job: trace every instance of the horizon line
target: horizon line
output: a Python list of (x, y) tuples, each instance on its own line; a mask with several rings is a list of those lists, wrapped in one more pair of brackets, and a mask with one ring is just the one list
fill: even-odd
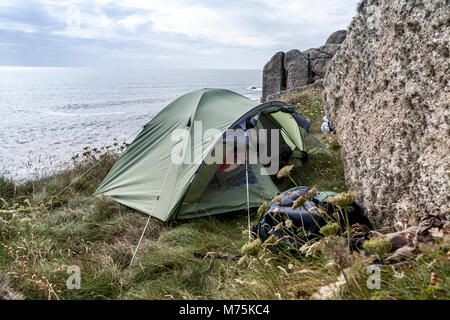
[(5, 69), (12, 68), (10, 69), (19, 68), (35, 68), (62, 69), (67, 68), (90, 69), (130, 69), (153, 70), (218, 70), (239, 71), (262, 71), (262, 69), (242, 68), (165, 68), (151, 67), (145, 68), (134, 66), (45, 66), (37, 65), (39, 66), (23, 65), (0, 65), (0, 69)]

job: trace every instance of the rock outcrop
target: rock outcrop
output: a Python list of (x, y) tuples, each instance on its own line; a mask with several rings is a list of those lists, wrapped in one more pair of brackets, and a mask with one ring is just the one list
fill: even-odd
[(346, 30), (339, 30), (329, 36), (326, 44), (318, 48), (312, 48), (302, 52), (298, 49), (294, 49), (287, 52), (277, 52), (264, 67), (263, 72), (263, 77), (262, 102), (279, 98), (286, 95), (303, 91), (311, 87), (322, 87), (322, 80), (325, 75), (328, 65), (336, 52), (339, 46), (345, 40)]
[(346, 36), (346, 31), (344, 30), (338, 30), (330, 35), (327, 39), (326, 42), (326, 44), (340, 44), (345, 40)]
[(318, 48), (309, 49), (303, 52), (303, 53), (307, 58), (310, 64), (310, 75), (314, 80), (323, 79), (327, 70), (329, 63), (337, 51), (339, 46), (338, 44), (326, 44)]
[(262, 95), (263, 97), (273, 93), (278, 92), (286, 88), (286, 81), (284, 68), (284, 64), (285, 52), (277, 52), (271, 59), (264, 67), (263, 74), (265, 75), (263, 80)]
[(347, 37), (330, 63), (324, 82), (324, 101), (326, 114), (336, 131), (338, 140), (341, 144), (347, 185), (360, 193), (360, 199), (377, 227), (405, 218), (412, 220), (434, 210), (448, 210), (449, 204), (450, 186), (449, 182), (450, 148), (449, 129), (450, 91), (449, 79), (450, 71), (450, 13), (448, 0), (363, 0), (358, 7), (358, 12), (347, 31)]
[(310, 76), (309, 67), (309, 62), (307, 58), (303, 54), (300, 50), (294, 49), (286, 52), (284, 59), (284, 69), (286, 77), (286, 88), (291, 88), (303, 86), (308, 84), (308, 80)]

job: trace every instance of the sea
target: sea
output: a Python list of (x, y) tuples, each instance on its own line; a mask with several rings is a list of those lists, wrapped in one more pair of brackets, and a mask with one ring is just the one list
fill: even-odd
[(85, 147), (98, 148), (116, 143), (131, 142), (143, 126), (174, 99), (193, 90), (204, 88), (223, 88), (233, 90), (255, 101), (260, 101), (262, 74), (262, 70), (192, 70), (128, 69), (124, 68), (108, 69), (79, 68), (15, 67), (0, 67), (0, 174), (19, 182), (46, 176), (68, 167), (73, 163), (72, 157), (83, 152)]

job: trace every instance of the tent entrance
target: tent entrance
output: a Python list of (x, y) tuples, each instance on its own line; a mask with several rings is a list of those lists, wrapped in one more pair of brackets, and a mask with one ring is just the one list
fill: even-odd
[[(271, 164), (262, 164), (260, 160), (261, 152), (265, 152), (273, 161), (277, 161), (281, 166), (285, 165), (295, 150), (304, 151), (303, 134), (296, 121), (290, 113), (281, 111), (266, 113), (256, 114), (257, 121), (255, 127), (257, 132), (262, 129), (266, 129), (268, 134), (266, 141), (258, 141), (254, 144), (250, 142), (248, 146), (242, 130), (242, 136), (237, 135), (234, 139), (227, 141), (225, 137), (217, 143), (214, 149), (207, 157), (203, 166), (194, 180), (182, 202), (176, 218), (183, 219), (241, 210), (247, 208), (246, 185), (245, 149), (256, 151), (257, 163), (250, 162), (248, 166), (248, 186), (250, 207), (257, 207), (263, 202), (274, 197), (279, 191), (268, 172)], [(223, 158), (223, 163), (212, 163), (208, 161), (208, 157)], [(278, 144), (279, 148), (274, 155), (270, 154), (274, 143)], [(270, 129), (277, 129), (279, 133), (276, 138), (271, 134)], [(215, 157), (219, 151), (219, 156)]]
[[(182, 203), (177, 218), (182, 219), (204, 216), (240, 210), (247, 207), (246, 196), (247, 188), (245, 160), (245, 148), (250, 147), (244, 143), (245, 139), (238, 139), (238, 141), (221, 141), (214, 149), (208, 157), (216, 156), (217, 151), (223, 156), (223, 163), (211, 163), (208, 159), (194, 180), (187, 194)], [(273, 182), (265, 167), (259, 161), (248, 164), (248, 182), (250, 203), (250, 207), (256, 207), (266, 200), (274, 197), (279, 191)]]

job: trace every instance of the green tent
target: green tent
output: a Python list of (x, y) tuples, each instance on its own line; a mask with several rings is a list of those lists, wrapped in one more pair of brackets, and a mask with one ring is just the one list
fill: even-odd
[[(292, 106), (280, 101), (274, 101), (260, 104), (232, 91), (221, 89), (202, 89), (185, 94), (174, 101), (155, 116), (143, 129), (125, 151), (96, 191), (95, 195), (107, 196), (127, 206), (165, 221), (172, 219), (182, 219), (235, 211), (249, 207), (256, 207), (279, 192), (270, 175), (265, 172), (267, 165), (247, 161), (249, 141), (246, 130), (252, 126), (255, 130), (266, 129), (279, 129), (280, 150), (291, 155), (295, 150), (306, 151), (305, 138), (309, 129), (309, 120), (299, 117)], [(213, 157), (220, 148), (227, 150), (230, 145), (236, 150), (238, 145), (245, 145), (245, 162), (238, 162), (234, 166), (212, 163), (207, 158)], [(232, 140), (225, 137), (226, 129), (242, 129), (245, 138), (236, 137)], [(173, 132), (186, 132), (183, 139), (174, 139)], [(274, 142), (269, 137), (266, 142), (266, 147)], [(174, 157), (178, 157), (183, 161), (173, 161)]]

